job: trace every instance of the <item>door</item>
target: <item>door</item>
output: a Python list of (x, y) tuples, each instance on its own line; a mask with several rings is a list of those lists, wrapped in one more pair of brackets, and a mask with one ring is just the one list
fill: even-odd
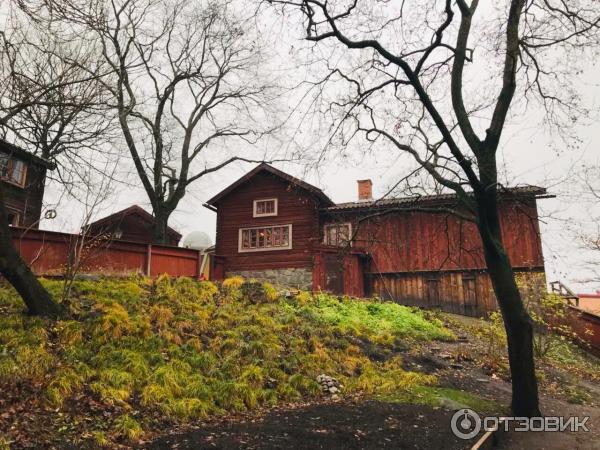
[(468, 316), (477, 316), (478, 312), (477, 296), (476, 285), (476, 279), (474, 275), (470, 274), (466, 275), (463, 275), (462, 279), (464, 298), (464, 307), (465, 309), (464, 314)]
[(441, 307), (440, 296), (440, 277), (436, 275), (432, 275), (426, 278), (426, 295), (427, 307), (432, 308), (437, 308)]
[(338, 295), (342, 295), (344, 292), (344, 258), (340, 255), (329, 255), (324, 255), (325, 263), (325, 290)]

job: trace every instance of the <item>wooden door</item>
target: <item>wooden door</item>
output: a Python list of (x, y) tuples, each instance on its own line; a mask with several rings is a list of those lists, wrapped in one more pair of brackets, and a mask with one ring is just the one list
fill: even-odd
[(342, 295), (344, 292), (344, 271), (343, 256), (337, 255), (325, 255), (325, 290), (335, 294)]
[(427, 307), (432, 308), (437, 308), (441, 306), (440, 297), (440, 280), (439, 276), (435, 276), (426, 277), (426, 295)]
[(476, 285), (476, 280), (475, 275), (463, 275), (462, 279), (464, 300), (464, 314), (468, 316), (477, 316), (479, 311), (478, 310), (477, 294)]

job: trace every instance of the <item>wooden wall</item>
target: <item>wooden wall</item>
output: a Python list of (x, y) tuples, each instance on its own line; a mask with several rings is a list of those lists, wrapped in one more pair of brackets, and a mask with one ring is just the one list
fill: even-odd
[[(125, 241), (142, 242), (147, 243), (152, 242), (154, 237), (153, 234), (152, 223), (134, 213), (123, 216), (117, 215), (114, 219), (109, 222), (102, 222), (97, 225), (93, 224), (90, 225), (88, 234), (92, 236), (98, 236), (102, 234), (112, 235), (118, 229), (122, 231), (122, 237), (118, 239)], [(179, 242), (179, 237), (174, 234), (167, 231), (167, 245), (176, 246)]]
[(20, 218), (19, 226), (37, 228), (41, 213), (45, 184), (46, 168), (42, 166), (23, 160), (27, 165), (26, 177), (24, 186), (20, 186), (1, 180), (5, 198), (5, 204), (8, 209), (19, 212)]
[[(497, 309), (497, 304), (489, 274), (483, 270), (459, 271), (427, 272), (387, 274), (370, 274), (368, 278), (369, 294), (378, 296), (387, 300), (392, 300), (401, 304), (442, 310), (453, 313), (478, 317)], [(523, 286), (522, 292), (524, 296), (529, 295), (528, 287), (545, 283), (543, 272), (534, 271), (530, 272), (518, 272), (520, 282)]]
[[(218, 202), (216, 246), (215, 251), (217, 264), (223, 265), (215, 268), (215, 274), (224, 273), (229, 271), (286, 268), (311, 268), (313, 264), (312, 246), (318, 238), (318, 212), (319, 202), (313, 195), (269, 173), (262, 172), (257, 174), (240, 187), (229, 194)], [(239, 228), (248, 227), (291, 224), (293, 224), (292, 235), (292, 249), (238, 253)], [(253, 218), (253, 201), (262, 198), (278, 198), (278, 216)]]
[(579, 308), (574, 307), (570, 307), (565, 321), (579, 337), (582, 341), (586, 342), (591, 352), (600, 357), (600, 315), (589, 311), (585, 311)]
[[(362, 215), (372, 215), (374, 211), (348, 214), (327, 219), (329, 221), (352, 221), (356, 237), (354, 246), (367, 252), (373, 258), (368, 273), (398, 273), (418, 271), (460, 270), (484, 269), (486, 265), (484, 260), (481, 240), (475, 224), (461, 220), (455, 216), (444, 213), (420, 212), (397, 212), (365, 220), (359, 223), (358, 219)], [(522, 268), (543, 269), (543, 257), (535, 199), (500, 203), (503, 239), (513, 267)]]
[[(86, 244), (82, 259), (82, 273), (94, 273), (111, 274), (132, 272), (155, 276), (165, 273), (172, 276), (178, 276), (199, 277), (201, 260), (200, 252), (196, 250), (177, 247), (122, 241), (93, 241)], [(29, 230), (12, 227), (13, 243), (23, 259), (37, 275), (59, 275), (63, 274), (73, 248), (78, 239), (78, 235), (38, 230)]]
[[(313, 275), (313, 291), (329, 291), (336, 294), (343, 295), (341, 294), (357, 297), (365, 297), (364, 272), (364, 255), (357, 253), (348, 253), (340, 252), (330, 248), (322, 248), (317, 251), (314, 256)], [(341, 280), (337, 288), (330, 283), (330, 276), (340, 276)], [(336, 273), (331, 274), (331, 259), (338, 267), (332, 270)]]

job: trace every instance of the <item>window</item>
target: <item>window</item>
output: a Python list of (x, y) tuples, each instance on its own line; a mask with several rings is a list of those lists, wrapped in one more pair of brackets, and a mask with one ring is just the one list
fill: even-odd
[(352, 228), (350, 223), (338, 223), (334, 224), (329, 224), (325, 225), (324, 232), (324, 245), (340, 246), (344, 246), (349, 244), (351, 240), (352, 236)]
[(239, 241), (238, 252), (249, 252), (292, 249), (292, 224), (285, 225), (247, 228), (243, 228), (239, 230)]
[(14, 210), (8, 209), (7, 212), (7, 220), (9, 225), (12, 226), (19, 226), (20, 222), (20, 216), (19, 212)]
[(6, 154), (0, 154), (0, 178), (1, 178), (9, 182), (23, 186), (25, 183), (26, 166), (24, 162), (11, 157)]
[(262, 199), (254, 200), (253, 205), (253, 217), (262, 217), (277, 216), (278, 210), (278, 203), (276, 198), (272, 198), (268, 199)]

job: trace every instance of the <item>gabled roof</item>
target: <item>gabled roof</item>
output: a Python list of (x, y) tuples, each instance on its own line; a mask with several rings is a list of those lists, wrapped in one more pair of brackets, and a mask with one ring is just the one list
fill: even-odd
[[(148, 223), (154, 223), (155, 220), (153, 215), (148, 212), (144, 209), (137, 205), (133, 205), (129, 207), (93, 222), (88, 225), (88, 228), (111, 224), (111, 223), (120, 222), (126, 217), (131, 216), (137, 216)], [(170, 227), (167, 227), (167, 233), (172, 236), (181, 239), (182, 235)]]
[[(332, 212), (350, 210), (384, 208), (389, 207), (415, 204), (440, 203), (446, 203), (457, 199), (457, 195), (453, 193), (446, 194), (419, 196), (395, 198), (390, 198), (356, 201), (352, 202), (340, 203), (323, 209)], [(499, 190), (499, 194), (501, 198), (505, 198), (518, 197), (518, 198), (529, 197), (539, 198), (548, 196), (546, 188), (535, 186), (527, 185), (525, 186), (515, 187)]]
[(3, 139), (0, 139), (0, 152), (7, 153), (16, 156), (21, 159), (44, 167), (51, 170), (55, 169), (55, 165), (51, 162), (37, 156)]
[(266, 163), (261, 163), (256, 167), (245, 175), (207, 201), (206, 204), (214, 207), (220, 200), (259, 173), (264, 171), (274, 175), (290, 183), (311, 193), (317, 197), (323, 202), (325, 206), (333, 206), (334, 202), (320, 189), (314, 186), (277, 169)]

